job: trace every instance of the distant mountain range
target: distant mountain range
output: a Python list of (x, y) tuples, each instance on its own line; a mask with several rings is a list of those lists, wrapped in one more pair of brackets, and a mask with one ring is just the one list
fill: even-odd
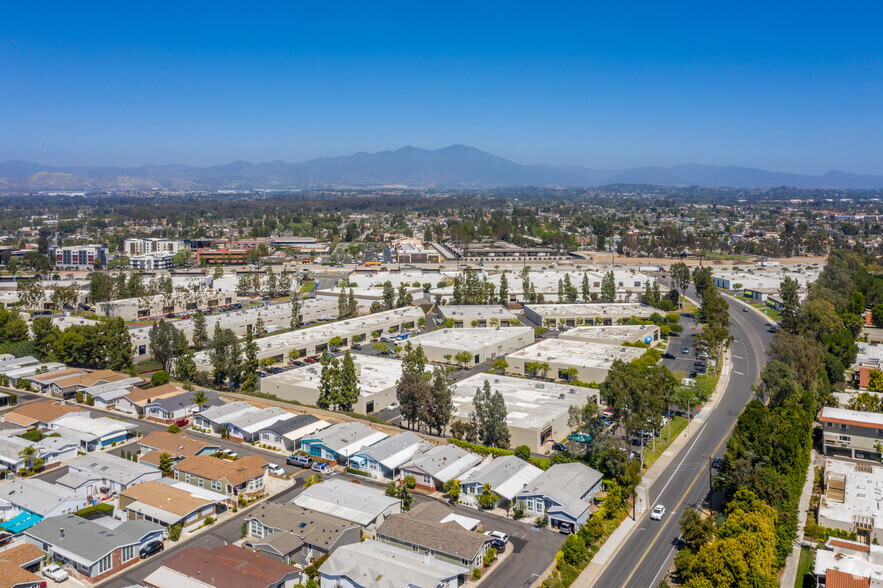
[(200, 167), (176, 164), (133, 167), (56, 167), (18, 161), (0, 162), (0, 193), (24, 193), (38, 191), (151, 190), (311, 189), (324, 188), (367, 188), (389, 186), (448, 189), (486, 188), (520, 186), (590, 187), (612, 184), (647, 184), (669, 186), (696, 186), (742, 188), (748, 189), (785, 186), (805, 188), (883, 189), (883, 175), (865, 175), (831, 171), (821, 175), (807, 175), (777, 172), (752, 168), (690, 164), (667, 167), (643, 167), (617, 170), (593, 169), (575, 166), (523, 165), (467, 146), (456, 145), (436, 150), (405, 147), (397, 150), (309, 160), (301, 163), (271, 162), (255, 164), (239, 161), (220, 166)]

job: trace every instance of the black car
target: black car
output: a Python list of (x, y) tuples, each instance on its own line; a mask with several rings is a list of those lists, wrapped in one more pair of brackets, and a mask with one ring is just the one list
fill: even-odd
[(278, 374), (283, 372), (282, 368), (278, 367), (272, 367), (267, 370), (271, 374)]
[(494, 537), (490, 542), (491, 547), (497, 550), (498, 554), (504, 552), (506, 548), (506, 543), (502, 540), (498, 538)]
[(148, 543), (141, 547), (139, 551), (139, 555), (141, 559), (145, 559), (151, 556), (164, 550), (164, 544), (160, 541), (153, 541)]
[(704, 368), (705, 366), (705, 362), (700, 360), (701, 361), (695, 361), (694, 363), (694, 367), (700, 368)]
[(721, 466), (721, 462), (722, 462), (721, 458), (714, 458), (712, 462), (711, 467), (715, 469), (719, 469)]
[(553, 451), (568, 451), (567, 446), (561, 443), (554, 443), (552, 447)]
[(292, 365), (299, 367), (303, 367), (307, 365), (305, 362), (301, 361), (294, 361), (293, 360)]
[(661, 357), (665, 359), (676, 359), (676, 356), (672, 353), (668, 352), (664, 352)]
[(351, 346), (352, 351), (353, 350), (358, 350), (358, 351), (362, 350), (362, 346), (359, 344), (355, 344)]

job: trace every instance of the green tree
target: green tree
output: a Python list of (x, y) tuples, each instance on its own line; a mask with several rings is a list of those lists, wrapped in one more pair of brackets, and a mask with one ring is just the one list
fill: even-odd
[(591, 293), (590, 284), (588, 273), (584, 270), (582, 277), (581, 290), (582, 302), (586, 303), (590, 302), (591, 297)]
[(340, 365), (338, 359), (328, 354), (324, 354), (321, 359), (322, 370), (320, 375), (319, 390), (319, 396), (316, 404), (321, 408), (326, 409), (332, 408), (335, 409), (341, 405), (340, 390)]
[(459, 365), (463, 368), (467, 367), (472, 360), (472, 355), (467, 351), (461, 351), (454, 355), (453, 360)]
[(193, 317), (193, 333), (192, 335), (193, 345), (196, 350), (201, 350), (205, 348), (209, 341), (206, 317), (200, 312), (196, 312)]
[(197, 407), (197, 412), (202, 412), (204, 406), (209, 400), (208, 396), (204, 390), (196, 390), (191, 400)]
[(257, 390), (259, 362), (257, 355), (258, 355), (259, 349), (252, 332), (248, 332), (246, 337), (245, 350), (245, 361), (241, 371), (242, 377), (241, 389), (245, 392), (254, 392)]
[(302, 321), (301, 311), (302, 305), (298, 294), (296, 293), (291, 296), (290, 303), (291, 309), (290, 328), (293, 330), (297, 328), (301, 325)]
[(482, 490), (477, 499), (481, 507), (486, 510), (491, 510), (498, 503), (500, 499), (499, 495), (494, 492), (491, 487), (487, 482), (483, 487)]
[(602, 279), (601, 286), (601, 301), (607, 303), (611, 303), (615, 301), (616, 297), (616, 288), (615, 279), (613, 271), (607, 271)]
[(492, 447), (508, 448), (510, 440), (510, 434), (506, 423), (507, 411), (504, 398), (499, 391), (491, 391), (490, 381), (486, 379), (481, 388), (477, 389), (473, 400), (473, 404), (478, 426), (477, 434), (482, 444)]
[(441, 368), (437, 367), (433, 369), (430, 385), (429, 405), (425, 413), (425, 420), (427, 427), (431, 432), (434, 429), (437, 435), (444, 436), (453, 413), (453, 390), (446, 380), (445, 371)]
[(339, 390), (338, 394), (339, 398), (339, 410), (346, 411), (351, 411), (358, 401), (360, 393), (360, 389), (353, 359), (349, 351), (346, 351), (341, 364), (338, 384)]
[(780, 284), (779, 293), (782, 301), (782, 305), (779, 312), (782, 318), (782, 327), (789, 331), (795, 331), (797, 324), (797, 320), (799, 309), (798, 282), (789, 276), (786, 276)]
[(682, 517), (680, 523), (680, 530), (685, 543), (690, 549), (697, 550), (713, 539), (715, 528), (714, 519), (710, 517), (704, 517), (696, 510), (692, 508), (687, 508)]
[(163, 366), (163, 370), (170, 372), (173, 365), (177, 354), (177, 341), (178, 331), (175, 326), (161, 319), (157, 322), (154, 322), (149, 332), (149, 347), (150, 351), (156, 360)]
[(424, 378), (427, 360), (424, 350), (419, 343), (415, 349), (410, 340), (405, 343), (404, 352), (402, 358), (402, 372), (412, 372)]
[(178, 356), (175, 369), (175, 375), (178, 380), (184, 382), (190, 382), (194, 381), (197, 372), (193, 354), (189, 349)]
[(500, 277), (499, 292), (499, 304), (504, 307), (508, 307), (509, 301), (508, 280), (507, 276), (507, 272), (504, 270)]
[(175, 463), (171, 455), (163, 450), (159, 457), (159, 469), (162, 473), (163, 477), (169, 477), (173, 475), (173, 470)]
[(385, 281), (382, 287), (383, 289), (383, 310), (390, 310), (394, 308), (395, 304), (395, 290), (391, 282), (392, 281)]
[(168, 373), (163, 370), (159, 370), (161, 371), (154, 372), (151, 377), (150, 382), (152, 386), (160, 386), (166, 384), (170, 381), (170, 377)]
[(457, 502), (461, 491), (460, 482), (457, 478), (453, 478), (443, 483), (442, 489), (448, 496), (452, 501)]
[(403, 420), (411, 429), (420, 422), (421, 415), (425, 414), (431, 393), (431, 385), (419, 375), (413, 372), (404, 371), (396, 386), (396, 398), (400, 405), (400, 412)]
[(132, 368), (133, 349), (129, 332), (122, 318), (115, 318), (103, 322), (99, 336), (102, 349), (103, 364), (113, 371), (125, 371)]

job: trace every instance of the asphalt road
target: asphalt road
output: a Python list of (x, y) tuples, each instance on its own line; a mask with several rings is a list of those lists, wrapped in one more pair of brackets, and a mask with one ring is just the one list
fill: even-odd
[(650, 505), (663, 504), (668, 512), (662, 521), (651, 521), (647, 512), (638, 519), (638, 526), (609, 563), (605, 572), (594, 584), (599, 587), (655, 588), (668, 570), (679, 547), (679, 521), (686, 508), (701, 508), (710, 493), (709, 456), (721, 456), (738, 417), (753, 394), (751, 388), (757, 381), (766, 359), (766, 352), (773, 335), (767, 332), (767, 321), (754, 312), (742, 312), (743, 305), (727, 298), (730, 305), (733, 365), (728, 386), (715, 408), (692, 439), (673, 460), (667, 471), (654, 482), (649, 491)]

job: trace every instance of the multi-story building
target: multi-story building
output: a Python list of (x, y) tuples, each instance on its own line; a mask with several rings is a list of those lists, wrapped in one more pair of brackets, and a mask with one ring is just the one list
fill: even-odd
[(153, 271), (157, 270), (170, 269), (173, 264), (173, 253), (167, 252), (152, 252), (135, 255), (130, 258), (130, 264), (132, 268), (147, 271)]
[(883, 414), (858, 411), (834, 407), (823, 407), (818, 418), (822, 424), (824, 440), (823, 447), (823, 453), (827, 455), (844, 455), (851, 458), (867, 459), (876, 461), (880, 459), (881, 453), (878, 445), (883, 442)]
[(107, 265), (108, 255), (108, 246), (104, 244), (98, 245), (82, 245), (66, 247), (51, 247), (49, 250), (49, 259), (54, 262), (55, 268), (68, 268), (86, 270), (91, 270), (97, 267), (103, 267)]
[(186, 247), (185, 243), (182, 241), (158, 238), (130, 238), (124, 240), (124, 254), (131, 256), (140, 255), (145, 253), (166, 252), (173, 254)]
[(197, 265), (242, 265), (248, 262), (250, 248), (245, 247), (240, 249), (228, 249), (224, 248), (216, 249), (199, 249), (196, 253), (196, 261)]

